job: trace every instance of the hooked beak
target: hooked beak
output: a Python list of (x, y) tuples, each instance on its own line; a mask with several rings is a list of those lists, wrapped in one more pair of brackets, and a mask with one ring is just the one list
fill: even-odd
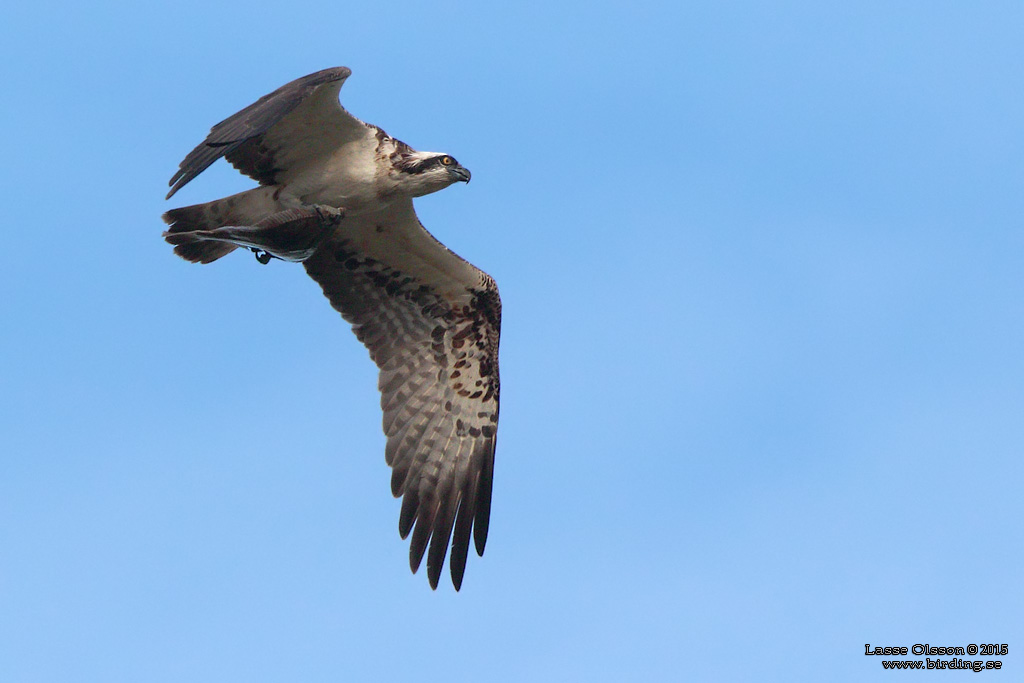
[(456, 180), (468, 183), (471, 178), (471, 172), (463, 166), (459, 165), (448, 170), (454, 176)]

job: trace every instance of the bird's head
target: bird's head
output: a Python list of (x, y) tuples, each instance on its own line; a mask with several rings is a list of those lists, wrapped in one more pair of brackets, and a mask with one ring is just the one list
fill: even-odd
[(470, 182), (471, 172), (460, 164), (452, 156), (431, 152), (412, 152), (402, 155), (394, 164), (395, 172), (393, 176), (398, 186), (399, 191), (412, 197), (417, 197), (441, 190), (456, 182)]

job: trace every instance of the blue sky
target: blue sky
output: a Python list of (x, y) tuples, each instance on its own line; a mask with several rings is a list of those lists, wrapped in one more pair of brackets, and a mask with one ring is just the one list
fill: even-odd
[[(26, 3), (8, 10), (0, 34), (5, 160), (0, 168), (5, 252), (0, 281), (0, 681), (672, 680), (889, 680), (863, 645), (1009, 643), (1000, 681), (1019, 676), (1022, 637), (1024, 332), (1023, 8), (1016, 2), (523, 3), (497, 10), (464, 3)], [(178, 260), (159, 237), (165, 208), (221, 197), (251, 185), (221, 161), (166, 203), (166, 181), (211, 125), (294, 77), (337, 64), (353, 68), (341, 98), (350, 111), (418, 148), (449, 152), (473, 171), (473, 182), (418, 200), (419, 217), (440, 240), (496, 278), (503, 298), (502, 405), (490, 539), (484, 559), (471, 556), (461, 594), (409, 574), (384, 458), (374, 367), (363, 349), (299, 267), (237, 255), (203, 268)]]

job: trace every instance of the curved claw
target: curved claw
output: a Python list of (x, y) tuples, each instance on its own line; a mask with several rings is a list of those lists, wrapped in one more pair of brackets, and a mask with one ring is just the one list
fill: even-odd
[(326, 226), (330, 226), (335, 224), (339, 221), (344, 218), (345, 214), (344, 209), (319, 205), (314, 205), (313, 207), (322, 225)]
[(268, 264), (273, 257), (270, 253), (264, 250), (260, 250), (256, 248), (250, 247), (249, 248), (254, 254), (258, 262), (264, 265)]

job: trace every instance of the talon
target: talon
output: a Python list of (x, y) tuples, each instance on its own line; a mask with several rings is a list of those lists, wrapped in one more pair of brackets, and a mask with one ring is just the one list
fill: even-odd
[(344, 210), (339, 208), (314, 206), (314, 208), (322, 225), (329, 226), (335, 224), (344, 217)]
[(268, 264), (273, 256), (269, 252), (252, 247), (248, 247), (254, 254), (258, 262), (264, 265)]

